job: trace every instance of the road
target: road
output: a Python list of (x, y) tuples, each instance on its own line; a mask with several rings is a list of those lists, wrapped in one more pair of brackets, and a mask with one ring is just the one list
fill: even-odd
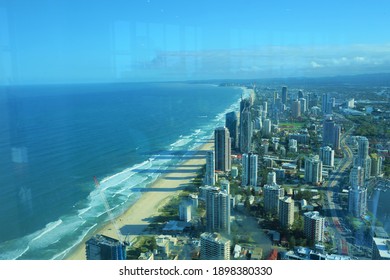
[(354, 129), (354, 125), (342, 136), (341, 143), (341, 148), (344, 155), (343, 159), (339, 163), (335, 171), (331, 173), (331, 174), (328, 180), (323, 186), (327, 188), (326, 197), (326, 201), (323, 209), (326, 211), (329, 211), (330, 215), (327, 218), (330, 227), (334, 229), (334, 233), (333, 238), (337, 249), (337, 253), (343, 255), (349, 255), (349, 248), (348, 243), (345, 237), (347, 229), (343, 225), (341, 218), (343, 209), (334, 201), (337, 197), (336, 188), (335, 188), (341, 179), (345, 176), (344, 172), (352, 165), (353, 159), (353, 153), (351, 149), (346, 142), (346, 141), (352, 133)]

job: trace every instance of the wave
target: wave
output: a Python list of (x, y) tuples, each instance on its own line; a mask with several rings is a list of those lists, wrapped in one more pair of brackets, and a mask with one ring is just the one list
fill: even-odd
[(39, 239), (43, 236), (47, 234), (56, 228), (61, 224), (64, 222), (60, 219), (58, 221), (47, 224), (48, 225), (44, 228), (47, 230), (45, 230), (40, 234), (31, 240), (31, 242), (33, 242)]
[[(125, 168), (114, 174), (108, 175), (101, 180), (99, 189), (93, 188), (85, 199), (76, 204), (75, 209), (71, 214), (62, 217), (56, 221), (48, 223), (44, 228), (31, 234), (12, 241), (6, 244), (0, 244), (0, 253), (0, 259), (33, 259), (37, 257), (49, 259), (62, 259), (78, 245), (95, 229), (101, 224), (105, 223), (109, 218), (100, 196), (100, 192), (103, 192), (107, 199), (113, 216), (116, 217), (137, 200), (140, 195), (140, 190), (148, 186), (157, 180), (171, 165), (188, 159), (188, 154), (208, 140), (212, 137), (215, 127), (224, 125), (225, 113), (238, 109), (239, 98), (225, 110), (214, 117), (207, 117), (208, 123), (191, 131), (188, 135), (181, 135), (171, 144), (166, 147), (166, 151), (150, 156), (149, 159)], [(175, 150), (184, 152), (174, 156), (172, 155)], [(55, 251), (60, 253), (55, 254), (51, 253)], [(48, 250), (41, 250), (44, 248)]]

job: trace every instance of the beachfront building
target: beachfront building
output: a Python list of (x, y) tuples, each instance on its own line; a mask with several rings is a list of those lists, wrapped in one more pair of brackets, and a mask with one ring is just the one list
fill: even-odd
[(205, 185), (209, 185), (211, 186), (215, 185), (215, 155), (214, 151), (207, 151), (206, 158), (206, 166), (204, 182)]
[(239, 133), (238, 118), (237, 113), (233, 111), (234, 112), (230, 112), (225, 115), (225, 125), (226, 127), (229, 131), (231, 139), (231, 148), (234, 149), (238, 149), (239, 139), (238, 141)]
[(230, 196), (226, 190), (221, 191), (218, 187), (213, 187), (207, 186), (202, 188), (202, 195), (204, 196), (206, 209), (206, 227), (207, 231), (212, 232), (224, 232), (230, 235), (230, 212), (231, 214), (230, 205)]
[(242, 157), (242, 179), (241, 186), (251, 186), (256, 187), (257, 185), (258, 161), (258, 155), (256, 154), (250, 153), (248, 154), (243, 154)]
[(221, 171), (230, 171), (231, 169), (231, 140), (230, 136), (229, 131), (226, 127), (219, 127), (215, 129), (214, 135), (215, 157), (215, 169)]
[(286, 228), (290, 228), (292, 225), (294, 221), (294, 201), (291, 197), (287, 196), (284, 197), (279, 199), (279, 222), (281, 227)]
[(308, 240), (314, 244), (318, 242), (323, 242), (324, 238), (325, 220), (325, 218), (320, 216), (318, 211), (310, 211), (312, 212), (307, 212), (303, 214), (304, 216), (304, 233)]
[(215, 233), (206, 232), (201, 234), (200, 241), (201, 239), (200, 259), (205, 260), (230, 260), (230, 240), (226, 239), (219, 234)]
[(126, 246), (119, 241), (113, 238), (103, 235), (98, 234), (92, 237), (86, 241), (86, 260), (126, 260)]
[(243, 153), (249, 153), (251, 150), (252, 137), (253, 129), (253, 124), (252, 124), (250, 108), (249, 107), (245, 107), (241, 113), (240, 116), (240, 152)]
[(188, 200), (184, 200), (179, 206), (179, 218), (181, 221), (190, 222), (192, 218), (192, 206)]
[(318, 155), (314, 155), (316, 156), (306, 157), (305, 160), (305, 173), (304, 178), (307, 183), (318, 184), (323, 181), (322, 180), (322, 161), (320, 160)]
[(372, 248), (372, 259), (375, 260), (390, 260), (390, 239), (388, 238), (373, 237)]

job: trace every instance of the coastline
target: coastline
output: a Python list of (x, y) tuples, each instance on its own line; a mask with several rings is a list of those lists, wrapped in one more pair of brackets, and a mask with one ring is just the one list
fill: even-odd
[[(141, 197), (122, 214), (115, 219), (116, 224), (121, 233), (123, 240), (128, 234), (129, 240), (133, 240), (137, 236), (142, 234), (151, 222), (154, 217), (158, 216), (159, 208), (164, 205), (173, 197), (179, 193), (183, 188), (183, 186), (189, 184), (197, 175), (197, 173), (205, 163), (205, 157), (196, 157), (186, 160), (176, 167), (174, 171), (163, 175), (162, 177), (158, 179), (142, 193)], [(119, 239), (114, 224), (109, 222), (100, 228), (91, 233), (78, 245), (63, 258), (66, 260), (86, 260), (85, 251), (85, 241), (95, 234), (100, 234)], [(211, 150), (215, 144), (211, 139), (204, 144), (197, 148), (195, 151), (202, 151)]]

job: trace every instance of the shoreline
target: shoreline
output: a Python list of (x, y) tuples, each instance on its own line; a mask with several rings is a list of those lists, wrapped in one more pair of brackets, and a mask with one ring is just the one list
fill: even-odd
[[(183, 190), (184, 186), (190, 183), (195, 177), (206, 161), (205, 156), (188, 159), (179, 164), (172, 172), (165, 174), (159, 178), (148, 187), (143, 190), (141, 196), (122, 214), (114, 220), (121, 234), (122, 240), (129, 236), (129, 240), (132, 240), (143, 233), (151, 223), (154, 217), (158, 216), (160, 208), (168, 202), (173, 197), (177, 195)], [(108, 222), (99, 228), (87, 235), (82, 242), (64, 256), (63, 260), (86, 260), (85, 249), (85, 243), (92, 235), (100, 234), (108, 236), (113, 238), (118, 239), (118, 235), (114, 223)], [(193, 151), (199, 152), (213, 149), (214, 144), (212, 139), (208, 139), (207, 143), (203, 144)]]

